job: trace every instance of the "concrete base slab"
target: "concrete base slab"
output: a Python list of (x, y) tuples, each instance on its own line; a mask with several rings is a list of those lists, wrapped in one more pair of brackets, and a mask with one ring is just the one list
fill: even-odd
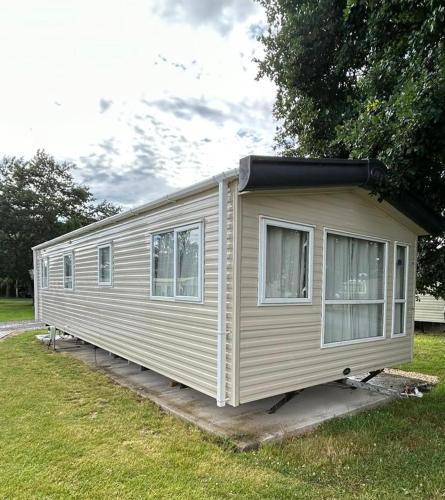
[(266, 412), (281, 399), (282, 395), (268, 398), (234, 407), (228, 406), (218, 408), (214, 399), (190, 388), (172, 387), (171, 380), (150, 370), (141, 371), (139, 365), (132, 364), (121, 358), (111, 358), (107, 352), (91, 345), (85, 345), (72, 339), (57, 341), (57, 351), (69, 354), (104, 371), (117, 383), (135, 390), (139, 394), (149, 398), (165, 410), (187, 421), (195, 424), (202, 429), (223, 438), (231, 440), (240, 450), (253, 449), (264, 443), (279, 440), (285, 437), (307, 432), (329, 419), (349, 415), (381, 405), (392, 399), (385, 395), (360, 389), (355, 389), (335, 382), (306, 389), (295, 396), (273, 415)]

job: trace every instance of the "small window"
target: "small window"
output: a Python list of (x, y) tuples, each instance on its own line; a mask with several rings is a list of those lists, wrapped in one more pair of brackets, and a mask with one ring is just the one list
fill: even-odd
[(202, 297), (202, 237), (201, 224), (178, 228), (161, 233), (153, 234), (152, 239), (152, 297), (182, 300), (200, 301)]
[(323, 345), (332, 345), (373, 340), (384, 338), (385, 326), (386, 268), (386, 253), (387, 243), (377, 240), (330, 232), (326, 232), (326, 248), (325, 252)]
[(46, 258), (41, 259), (40, 263), (41, 267), (41, 288), (48, 288), (49, 280), (49, 261), (48, 257), (44, 257)]
[(106, 245), (102, 245), (98, 247), (98, 285), (112, 285), (112, 247), (110, 243)]
[(393, 323), (392, 332), (393, 336), (406, 335), (407, 297), (408, 271), (408, 246), (403, 244), (395, 244), (394, 255), (394, 272), (393, 307)]
[(292, 223), (269, 219), (261, 218), (260, 223), (259, 295), (259, 304), (311, 303), (312, 298), (312, 262), (313, 228)]
[(74, 284), (74, 257), (73, 253), (63, 255), (63, 281), (64, 289), (69, 290), (73, 290)]

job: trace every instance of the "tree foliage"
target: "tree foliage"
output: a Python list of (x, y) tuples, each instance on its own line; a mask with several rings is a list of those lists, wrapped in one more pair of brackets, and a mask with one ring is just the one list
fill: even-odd
[(29, 161), (22, 158), (4, 157), (0, 164), (0, 277), (4, 283), (18, 283), (25, 286), (30, 280), (29, 271), (33, 266), (31, 247), (90, 223), (119, 212), (120, 208), (106, 201), (97, 204), (88, 188), (75, 182), (73, 176), (74, 164), (57, 161), (44, 151), (37, 151), (36, 155)]
[[(445, 207), (445, 2), (439, 0), (257, 0), (265, 7), (269, 26), (260, 38), (265, 50), (264, 58), (259, 62), (259, 77), (268, 77), (276, 83), (277, 91), (274, 113), (279, 122), (276, 138), (277, 148), (287, 155), (329, 157), (378, 158), (389, 167), (388, 191), (398, 192), (401, 188), (416, 191), (434, 209), (443, 214)], [(417, 291), (445, 297), (445, 255), (444, 234), (434, 237), (422, 237), (419, 242)]]

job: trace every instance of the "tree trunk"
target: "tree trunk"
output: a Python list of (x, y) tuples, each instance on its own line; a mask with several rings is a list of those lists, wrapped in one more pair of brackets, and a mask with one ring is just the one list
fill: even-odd
[(16, 278), (15, 283), (15, 297), (18, 298), (19, 296), (19, 292), (18, 281)]

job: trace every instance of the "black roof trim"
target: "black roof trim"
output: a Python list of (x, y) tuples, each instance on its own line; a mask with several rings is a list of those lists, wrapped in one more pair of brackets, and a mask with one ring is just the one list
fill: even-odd
[[(379, 191), (378, 187), (383, 183), (387, 173), (386, 167), (380, 160), (314, 159), (262, 156), (248, 156), (240, 160), (239, 177), (239, 192), (270, 189), (282, 189), (296, 187), (357, 186), (373, 191)], [(445, 231), (445, 220), (413, 193), (403, 192), (396, 197), (385, 197), (384, 199), (430, 234), (439, 234)]]

